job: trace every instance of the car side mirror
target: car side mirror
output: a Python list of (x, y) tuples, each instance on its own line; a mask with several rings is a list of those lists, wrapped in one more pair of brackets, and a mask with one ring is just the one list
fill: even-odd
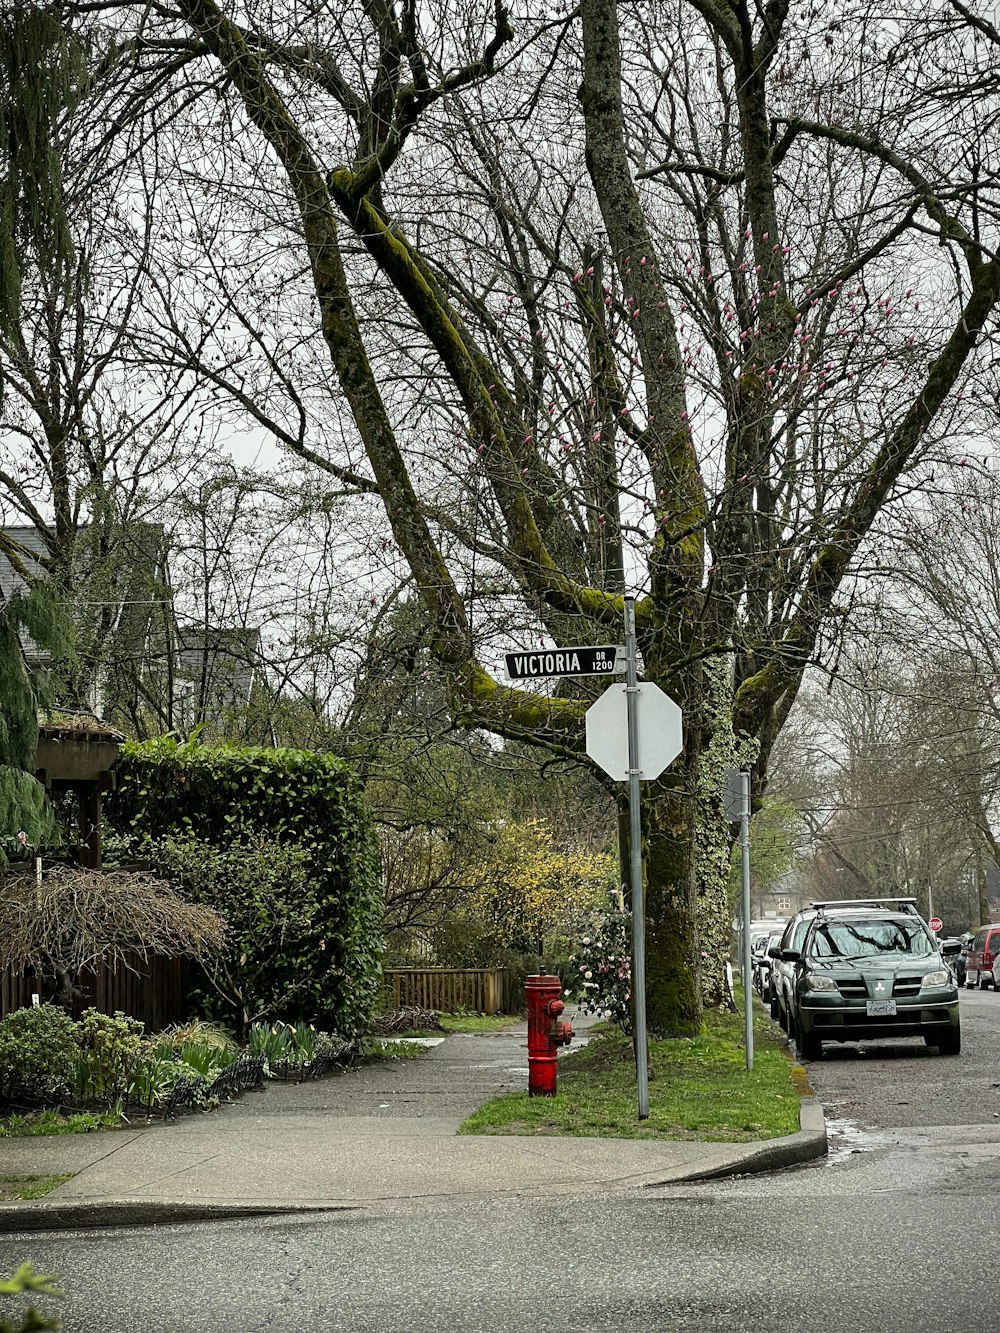
[(780, 958), (785, 961), (795, 962), (800, 960), (801, 954), (799, 950), (787, 948), (779, 951)]
[(773, 945), (768, 948), (767, 953), (768, 957), (775, 959), (782, 959), (782, 950), (777, 945)]
[(943, 956), (956, 956), (962, 951), (962, 942), (958, 939), (950, 939), (942, 942), (939, 947), (940, 951)]

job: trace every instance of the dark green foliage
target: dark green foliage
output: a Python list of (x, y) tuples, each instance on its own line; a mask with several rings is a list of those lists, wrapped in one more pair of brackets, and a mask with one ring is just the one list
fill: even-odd
[(16, 1010), (0, 1021), (0, 1096), (12, 1100), (19, 1098), (41, 1102), (60, 1102), (69, 1098), (75, 1082), (78, 1052), (77, 1025), (61, 1008), (51, 1005)]
[(204, 964), (208, 985), (197, 992), (199, 1008), (209, 1017), (232, 1023), (241, 1038), (257, 1020), (294, 1010), (298, 1001), (311, 993), (311, 977), (295, 961), (309, 951), (320, 904), (309, 871), (309, 856), (299, 845), (282, 846), (260, 837), (254, 844), (241, 839), (221, 848), (194, 837), (170, 837), (153, 842), (147, 850), (160, 877), (170, 882), (186, 899), (212, 907), (226, 919), (226, 946), (222, 955)]
[(37, 717), (38, 708), (48, 702), (49, 681), (45, 675), (27, 676), (21, 648), (22, 635), (26, 635), (56, 658), (67, 658), (70, 653), (70, 627), (51, 590), (38, 583), (25, 592), (0, 601), (0, 865), (8, 858), (16, 847), (16, 833), (24, 831), (28, 845), (37, 846), (54, 836), (55, 825), (43, 786), (32, 777), (38, 732)]
[[(290, 977), (298, 984), (280, 1017), (306, 1020), (350, 1038), (365, 1028), (374, 1004), (381, 967), (381, 895), (376, 844), (360, 785), (346, 765), (332, 757), (299, 751), (205, 746), (162, 738), (141, 744), (126, 744), (117, 767), (118, 790), (105, 803), (107, 821), (136, 851), (168, 838), (206, 842), (223, 853), (239, 844), (279, 852), (300, 849), (314, 906), (303, 929), (298, 926), (273, 970), (273, 993), (285, 995)], [(277, 924), (265, 919), (253, 948), (271, 952)], [(245, 889), (228, 885), (233, 907), (246, 911)], [(226, 902), (211, 903), (225, 914)]]

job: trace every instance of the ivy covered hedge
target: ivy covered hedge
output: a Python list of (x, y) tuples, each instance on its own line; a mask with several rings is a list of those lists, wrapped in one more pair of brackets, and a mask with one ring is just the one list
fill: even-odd
[[(104, 817), (126, 855), (147, 857), (182, 893), (215, 908), (232, 923), (227, 968), (208, 1007), (242, 1025), (266, 1012), (293, 1022), (301, 1019), (349, 1038), (365, 1028), (376, 997), (381, 968), (382, 902), (377, 845), (361, 786), (345, 763), (331, 756), (295, 750), (212, 746), (159, 738), (124, 746), (116, 768), (117, 790), (106, 797)], [(253, 882), (225, 870), (242, 856), (261, 867)], [(271, 884), (253, 900), (254, 886), (269, 878), (264, 872), (268, 858), (275, 863)]]

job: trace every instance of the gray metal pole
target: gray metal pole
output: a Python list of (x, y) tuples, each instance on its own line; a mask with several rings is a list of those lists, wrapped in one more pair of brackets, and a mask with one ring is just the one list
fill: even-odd
[(751, 955), (750, 922), (751, 918), (749, 840), (750, 792), (750, 776), (748, 772), (740, 772), (741, 814), (741, 836), (743, 944), (742, 959), (744, 1000), (746, 1069), (752, 1071), (754, 1060), (752, 1002)]
[(628, 772), (630, 830), (630, 876), (632, 919), (632, 982), (639, 1121), (649, 1117), (645, 979), (645, 948), (640, 807), (640, 772), (639, 768), (637, 659), (634, 598), (626, 595), (624, 602), (627, 667), (626, 699), (627, 707)]

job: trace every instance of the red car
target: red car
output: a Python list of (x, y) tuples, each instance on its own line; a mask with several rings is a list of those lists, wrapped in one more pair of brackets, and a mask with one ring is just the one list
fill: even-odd
[(1000, 922), (981, 927), (970, 945), (966, 960), (965, 988), (973, 989), (978, 985), (980, 989), (987, 989), (994, 981), (993, 971), (994, 963), (1000, 953)]

